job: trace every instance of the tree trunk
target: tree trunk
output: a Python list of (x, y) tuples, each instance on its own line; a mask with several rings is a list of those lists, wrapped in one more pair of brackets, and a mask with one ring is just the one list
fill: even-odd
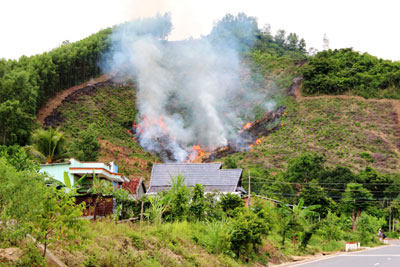
[(283, 247), (285, 243), (286, 233), (287, 228), (285, 227), (282, 234), (282, 245)]
[(392, 232), (396, 231), (395, 230), (395, 218), (393, 214), (392, 225)]
[(361, 210), (353, 210), (352, 215), (352, 228), (354, 232), (357, 231), (357, 227), (356, 223), (358, 218), (361, 214)]
[(5, 145), (6, 141), (6, 131), (4, 131), (3, 138), (3, 145)]
[(97, 195), (93, 196), (92, 197), (92, 201), (94, 209), (93, 210), (94, 214), (93, 215), (93, 219), (96, 220), (97, 216), (96, 217), (97, 205), (97, 201), (98, 203), (97, 199)]
[(297, 231), (297, 224), (295, 224), (294, 227), (294, 233), (293, 240), (293, 244), (296, 245), (297, 241), (297, 235), (296, 237)]
[(47, 247), (47, 239), (48, 233), (45, 234), (44, 248), (43, 253), (43, 257), (47, 256), (46, 255)]

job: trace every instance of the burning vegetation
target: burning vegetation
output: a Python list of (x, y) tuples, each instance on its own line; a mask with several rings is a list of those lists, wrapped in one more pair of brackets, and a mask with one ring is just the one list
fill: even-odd
[(201, 158), (201, 162), (210, 162), (216, 159), (221, 158), (234, 153), (242, 151), (250, 151), (257, 145), (261, 144), (261, 137), (266, 136), (271, 133), (277, 130), (281, 126), (280, 119), (284, 114), (286, 108), (282, 106), (274, 111), (270, 112), (266, 112), (264, 118), (255, 121), (251, 123), (246, 123), (240, 132), (240, 136), (242, 137), (242, 142), (239, 143), (231, 142), (226, 146), (219, 147), (205, 157)]
[[(149, 19), (134, 20), (115, 29), (110, 37), (112, 54), (106, 57), (111, 62), (104, 62), (109, 69), (125, 68), (127, 77), (135, 79), (138, 114), (132, 128), (132, 132), (137, 143), (146, 150), (157, 155), (165, 162), (190, 162), (214, 152), (217, 148), (229, 146), (235, 151), (243, 151), (251, 149), (251, 145), (256, 144), (259, 135), (256, 131), (266, 131), (268, 125), (259, 126), (260, 121), (253, 121), (257, 118), (273, 116), (276, 105), (273, 98), (277, 89), (274, 81), (265, 81), (263, 75), (252, 66), (250, 60), (245, 60), (242, 53), (256, 40), (254, 35), (242, 36), (240, 41), (234, 34), (221, 37), (220, 33), (227, 31), (224, 24), (218, 24), (209, 35), (198, 39), (172, 42), (166, 40), (172, 28), (169, 14), (165, 14)], [(249, 23), (240, 24), (243, 32), (249, 32)]]
[[(206, 147), (202, 145), (196, 144), (186, 148), (180, 144), (180, 149), (186, 151), (186, 157), (183, 162), (192, 162), (196, 161), (201, 162), (209, 162), (215, 159), (221, 158), (233, 153), (252, 150), (255, 145), (261, 144), (261, 138), (276, 130), (282, 125), (280, 122), (280, 118), (284, 115), (285, 107), (282, 106), (274, 111), (266, 112), (264, 117), (262, 119), (251, 122), (247, 122), (238, 132), (238, 138), (233, 139), (228, 141), (228, 145), (217, 147)], [(154, 150), (149, 151), (158, 155), (166, 162), (173, 162), (178, 160), (174, 156), (174, 152), (173, 150), (176, 143), (174, 136), (170, 133), (169, 133), (162, 117), (155, 119), (144, 118), (141, 123), (132, 125), (132, 134), (134, 134), (133, 139), (139, 143), (146, 130), (157, 131), (164, 134), (157, 137), (153, 137), (152, 142)]]

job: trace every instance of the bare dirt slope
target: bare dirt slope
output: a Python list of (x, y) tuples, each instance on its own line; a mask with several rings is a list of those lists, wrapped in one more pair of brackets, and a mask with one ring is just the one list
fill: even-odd
[(44, 124), (45, 119), (58, 107), (59, 107), (64, 99), (74, 92), (87, 86), (93, 84), (101, 82), (104, 82), (110, 79), (111, 79), (112, 75), (105, 74), (89, 81), (73, 87), (64, 90), (57, 93), (56, 96), (49, 100), (37, 113), (37, 120), (42, 124)]

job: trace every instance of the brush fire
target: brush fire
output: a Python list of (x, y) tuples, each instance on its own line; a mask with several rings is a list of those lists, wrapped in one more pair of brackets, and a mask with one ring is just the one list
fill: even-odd
[[(264, 117), (262, 119), (252, 122), (248, 122), (238, 131), (239, 137), (233, 140), (229, 140), (227, 146), (213, 147), (208, 147), (196, 144), (189, 147), (184, 147), (183, 145), (179, 145), (180, 149), (186, 152), (186, 157), (182, 162), (192, 162), (196, 161), (205, 162), (209, 162), (215, 159), (221, 158), (234, 153), (242, 151), (252, 151), (256, 145), (262, 144), (260, 137), (265, 136), (276, 130), (281, 126), (280, 119), (284, 113), (285, 107), (281, 107), (271, 112), (266, 112)], [(145, 131), (156, 131), (162, 135), (152, 138), (153, 146), (154, 149), (149, 151), (160, 156), (164, 162), (175, 162), (180, 161), (174, 157), (174, 148), (177, 144), (173, 134), (169, 133), (162, 117), (155, 119), (144, 118), (139, 124), (133, 123), (132, 128), (133, 140), (139, 143)]]
[[(146, 150), (158, 155), (164, 162), (191, 162), (200, 158), (217, 157), (216, 151), (223, 147), (228, 147), (230, 151), (249, 151), (252, 145), (257, 145), (257, 139), (275, 127), (275, 120), (268, 119), (279, 113), (274, 100), (279, 88), (272, 79), (266, 82), (262, 73), (252, 66), (253, 62), (241, 56), (242, 49), (238, 44), (244, 40), (238, 40), (235, 35), (226, 35), (223, 39), (206, 36), (197, 39), (180, 41), (168, 41), (167, 37), (172, 29), (171, 19), (168, 13), (151, 18), (133, 20), (114, 29), (110, 39), (111, 51), (103, 65), (106, 70), (124, 69), (124, 76), (135, 81), (137, 115), (132, 130), (136, 142)], [(253, 121), (261, 116), (265, 112), (265, 116), (259, 121)], [(245, 44), (251, 44), (255, 39), (250, 38)], [(244, 24), (243, 32), (249, 31)]]

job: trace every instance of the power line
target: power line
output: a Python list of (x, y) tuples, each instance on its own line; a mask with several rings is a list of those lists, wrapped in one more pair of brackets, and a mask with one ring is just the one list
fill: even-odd
[[(364, 190), (356, 190), (344, 188), (332, 188), (320, 186), (318, 185), (308, 184), (307, 187), (320, 189), (334, 191), (339, 191), (346, 192), (346, 190), (349, 190), (351, 192), (360, 192)], [(377, 190), (369, 190), (368, 188), (364, 188), (366, 189), (370, 192), (375, 193), (385, 193), (389, 194), (400, 193), (400, 191), (391, 191), (383, 190), (385, 191)], [(256, 184), (271, 185), (275, 185), (275, 183), (269, 183), (271, 184), (260, 182), (252, 182), (252, 184)], [(295, 182), (294, 185), (296, 185)]]
[[(358, 182), (340, 183), (330, 183), (318, 182), (318, 184), (337, 185), (346, 185), (350, 183), (354, 183), (366, 185), (396, 185), (400, 186), (400, 184), (392, 183), (362, 183)], [(272, 183), (292, 184), (302, 185), (306, 185), (310, 184), (309, 182), (307, 183), (291, 182), (277, 181), (272, 180), (269, 178), (253, 176), (251, 177), (254, 178), (268, 181)]]
[[(357, 202), (377, 202), (390, 201), (396, 203), (400, 203), (400, 200), (384, 198), (375, 199), (361, 198), (352, 198), (347, 200), (342, 197), (344, 196), (328, 196), (332, 198), (336, 198), (335, 202), (354, 202), (354, 200)], [(282, 196), (291, 197), (299, 197), (299, 195), (295, 194), (284, 193), (280, 192), (267, 192), (267, 194), (282, 195)]]

